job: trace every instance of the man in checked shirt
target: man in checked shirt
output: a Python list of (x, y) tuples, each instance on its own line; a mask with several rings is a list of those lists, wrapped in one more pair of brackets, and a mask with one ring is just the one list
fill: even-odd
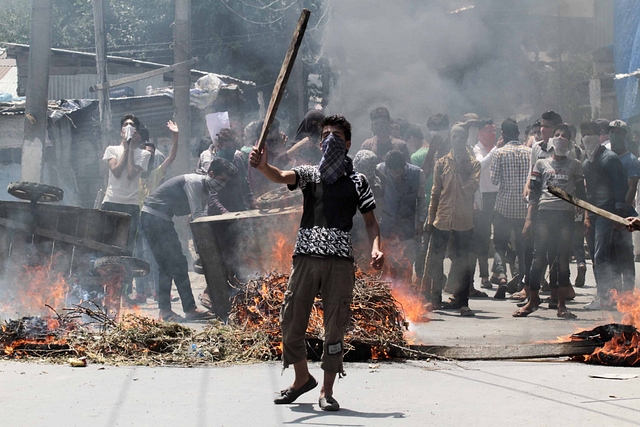
[[(496, 274), (504, 274), (506, 270), (504, 262), (511, 234), (515, 235), (516, 250), (518, 261), (518, 269), (521, 279), (526, 270), (524, 259), (524, 238), (522, 234), (527, 211), (527, 205), (522, 196), (523, 191), (528, 179), (530, 166), (531, 149), (519, 141), (519, 130), (516, 122), (509, 118), (501, 124), (502, 137), (498, 143), (498, 148), (494, 155), (491, 166), (491, 182), (498, 187), (498, 192), (495, 205), (494, 230), (494, 243), (496, 251), (494, 262)], [(507, 289), (507, 285), (500, 285), (494, 297), (498, 299), (504, 299)]]

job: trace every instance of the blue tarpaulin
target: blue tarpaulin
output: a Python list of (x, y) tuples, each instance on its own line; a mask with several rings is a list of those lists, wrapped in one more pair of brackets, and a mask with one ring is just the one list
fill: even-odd
[[(631, 73), (640, 69), (640, 0), (615, 0), (614, 7), (614, 62), (616, 74), (624, 74)], [(620, 118), (627, 120), (640, 114), (640, 103), (638, 97), (638, 87), (640, 79), (636, 77), (615, 80), (615, 86)]]

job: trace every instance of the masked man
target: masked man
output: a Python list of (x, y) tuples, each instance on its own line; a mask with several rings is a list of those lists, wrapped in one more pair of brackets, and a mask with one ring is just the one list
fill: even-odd
[(295, 371), (295, 381), (273, 401), (277, 404), (288, 404), (293, 402), (302, 394), (316, 387), (318, 382), (309, 374), (306, 357), (305, 334), (314, 299), (320, 291), (323, 301), (325, 333), (321, 367), (324, 371), (324, 380), (319, 399), (320, 408), (329, 411), (339, 410), (339, 404), (333, 397), (333, 385), (337, 374), (343, 372), (342, 360), (344, 335), (350, 318), (350, 306), (355, 278), (351, 231), (354, 215), (358, 209), (362, 214), (371, 244), (371, 266), (376, 269), (382, 269), (384, 258), (380, 248), (379, 227), (374, 215), (375, 201), (365, 175), (354, 172), (351, 160), (347, 155), (351, 142), (351, 124), (342, 116), (329, 116), (322, 121), (322, 144), (323, 156), (319, 165), (304, 165), (283, 171), (269, 164), (266, 151), (259, 152), (257, 147), (251, 152), (250, 163), (271, 181), (281, 184), (287, 184), (291, 190), (298, 188), (302, 189), (304, 209), (293, 255), (293, 265), (281, 312), (281, 323), (283, 339), (283, 360), (285, 368), (292, 363)]
[[(580, 124), (586, 159), (583, 164), (583, 168), (586, 184), (587, 201), (598, 207), (623, 216), (629, 207), (625, 202), (627, 191), (627, 179), (624, 173), (622, 162), (614, 152), (601, 145), (600, 126), (594, 122)], [(614, 273), (612, 253), (612, 244), (614, 228), (614, 223), (604, 218), (590, 213), (590, 220), (591, 227), (587, 232), (587, 242), (593, 261), (593, 268), (597, 290), (597, 298), (592, 302), (586, 305), (585, 308), (595, 310), (612, 309), (614, 305), (609, 291), (621, 288), (620, 277)]]
[[(638, 215), (633, 207), (638, 183), (640, 176), (640, 163), (634, 155), (627, 150), (627, 139), (628, 129), (626, 123), (621, 120), (614, 120), (609, 125), (609, 141), (613, 152), (617, 154), (623, 166), (623, 171), (627, 181), (627, 190), (625, 198), (625, 202), (627, 209), (625, 216), (631, 217)], [(613, 236), (614, 270), (616, 274), (621, 276), (622, 288), (619, 290), (626, 291), (632, 291), (635, 287), (635, 269), (633, 241), (632, 236), (625, 231), (614, 229)]]
[[(541, 279), (548, 260), (556, 260), (558, 279), (553, 286), (558, 301), (557, 317), (573, 320), (576, 316), (567, 309), (565, 302), (571, 291), (569, 264), (571, 258), (575, 211), (574, 206), (552, 195), (547, 189), (548, 185), (553, 185), (580, 198), (584, 198), (584, 181), (580, 162), (567, 156), (573, 149), (571, 142), (571, 132), (567, 125), (559, 124), (553, 130), (553, 137), (549, 142), (553, 149), (551, 157), (538, 159), (531, 173), (529, 205), (523, 231), (524, 236), (533, 234), (534, 246), (528, 293), (529, 301), (524, 307), (513, 313), (513, 317), (525, 317), (538, 309), (540, 302), (539, 296)], [(588, 229), (588, 217), (585, 225)]]
[[(207, 175), (194, 174), (179, 175), (165, 182), (146, 198), (142, 210), (141, 222), (148, 244), (159, 267), (158, 294), (159, 317), (164, 321), (205, 320), (213, 316), (197, 309), (188, 274), (188, 264), (173, 222), (173, 217), (190, 215), (193, 220), (204, 215), (210, 198), (221, 190), (237, 173), (237, 169), (229, 162), (221, 158), (214, 158), (210, 163)], [(170, 294), (173, 281), (180, 296), (185, 315), (184, 318), (172, 311)]]

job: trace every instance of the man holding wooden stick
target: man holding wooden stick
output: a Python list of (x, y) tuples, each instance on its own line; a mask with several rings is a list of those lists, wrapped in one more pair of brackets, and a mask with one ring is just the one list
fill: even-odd
[(304, 198), (304, 210), (294, 250), (292, 270), (280, 315), (282, 334), (284, 367), (293, 364), (295, 372), (294, 382), (273, 401), (277, 404), (292, 404), (300, 395), (315, 388), (318, 383), (310, 374), (307, 366), (305, 336), (310, 314), (316, 296), (320, 292), (322, 296), (325, 334), (321, 367), (324, 372), (324, 380), (319, 399), (320, 408), (327, 411), (338, 411), (340, 406), (332, 396), (336, 374), (343, 374), (343, 356), (344, 336), (351, 317), (350, 307), (355, 280), (353, 251), (350, 233), (356, 209), (362, 213), (371, 245), (371, 266), (379, 270), (383, 267), (384, 256), (380, 249), (379, 227), (374, 215), (375, 201), (365, 175), (354, 172), (351, 160), (347, 155), (351, 142), (351, 124), (342, 116), (329, 116), (322, 123), (322, 146), (323, 156), (319, 165), (306, 165), (283, 171), (269, 164), (266, 149), (255, 147), (250, 154), (250, 164), (275, 183), (287, 184), (290, 190), (301, 188)]

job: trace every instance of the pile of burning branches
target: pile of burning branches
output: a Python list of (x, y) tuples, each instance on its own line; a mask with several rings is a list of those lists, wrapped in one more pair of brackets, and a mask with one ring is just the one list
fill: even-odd
[(53, 317), (25, 317), (19, 320), (6, 321), (0, 332), (0, 354), (16, 359), (31, 357), (45, 357), (51, 361), (66, 362), (69, 356), (79, 357), (83, 356), (95, 363), (150, 365), (187, 365), (225, 363), (247, 363), (263, 360), (275, 359), (276, 355), (266, 334), (252, 331), (245, 331), (217, 322), (210, 323), (201, 332), (176, 323), (164, 323), (134, 314), (127, 314), (117, 323), (99, 307), (77, 306)]
[[(126, 314), (117, 322), (100, 307), (83, 305), (53, 313), (52, 317), (25, 317), (5, 322), (0, 331), (0, 355), (13, 358), (43, 357), (64, 363), (70, 357), (85, 357), (94, 363), (114, 363), (148, 365), (187, 365), (225, 363), (245, 363), (277, 359), (281, 354), (281, 338), (279, 320), (279, 312), (289, 276), (274, 273), (265, 277), (248, 282), (234, 298), (228, 324), (213, 321), (200, 331), (175, 323), (164, 323), (134, 314)], [(346, 339), (347, 349), (353, 349), (355, 345), (369, 346), (372, 358), (385, 358), (395, 348), (407, 346), (402, 333), (407, 326), (402, 310), (385, 283), (358, 271), (352, 306), (352, 317)], [(314, 305), (307, 333), (310, 340), (323, 340), (322, 303), (318, 299)]]
[[(359, 270), (356, 273), (356, 280), (351, 307), (352, 317), (345, 339), (347, 349), (352, 349), (355, 344), (370, 346), (373, 358), (386, 358), (393, 348), (407, 346), (402, 331), (408, 327), (401, 306), (392, 295), (387, 284)], [(242, 287), (233, 300), (229, 323), (238, 328), (249, 331), (261, 331), (268, 335), (275, 349), (279, 350), (281, 338), (279, 314), (288, 280), (288, 275), (273, 273), (268, 276), (251, 281)], [(315, 299), (307, 331), (307, 338), (322, 340), (324, 335), (322, 320), (322, 303), (320, 299)]]

